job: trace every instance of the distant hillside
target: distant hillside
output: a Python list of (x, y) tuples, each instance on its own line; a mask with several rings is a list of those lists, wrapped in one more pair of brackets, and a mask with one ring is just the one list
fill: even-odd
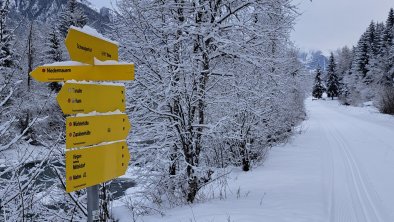
[[(67, 2), (67, 0), (11, 0), (10, 16), (17, 21), (25, 18), (31, 21), (36, 20), (46, 22), (56, 20), (60, 14), (60, 13)], [(85, 4), (79, 3), (88, 17), (88, 25), (93, 27), (102, 32), (106, 29), (109, 22), (109, 16), (108, 9), (103, 8), (99, 13)]]
[(300, 60), (305, 66), (308, 70), (314, 70), (319, 66), (324, 72), (326, 68), (326, 66), (328, 63), (328, 59), (327, 57), (323, 55), (321, 51), (310, 51), (308, 52), (300, 52), (299, 57)]

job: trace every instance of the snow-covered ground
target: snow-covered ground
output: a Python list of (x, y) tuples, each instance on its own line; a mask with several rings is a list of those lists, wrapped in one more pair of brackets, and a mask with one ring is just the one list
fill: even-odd
[[(324, 221), (347, 222), (394, 222), (394, 117), (380, 114), (371, 107), (361, 108), (340, 106), (336, 101), (315, 101), (307, 100), (306, 104), (309, 115), (309, 119), (303, 123), (301, 134), (297, 135), (285, 146), (273, 148), (264, 166), (258, 167), (247, 173), (239, 171), (232, 173), (229, 182), (229, 191), (225, 200), (214, 200), (189, 206), (180, 207), (167, 211), (165, 216), (156, 215), (143, 217), (137, 221), (152, 222), (158, 221), (179, 222), (246, 222), (250, 221), (279, 222), (285, 221), (294, 222), (315, 222)], [(131, 221), (129, 216), (120, 208), (116, 208), (115, 213), (121, 216), (121, 221)]]

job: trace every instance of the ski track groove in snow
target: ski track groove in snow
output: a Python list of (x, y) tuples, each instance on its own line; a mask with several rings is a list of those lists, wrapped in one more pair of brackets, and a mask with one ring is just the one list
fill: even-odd
[[(349, 145), (343, 136), (344, 132), (337, 128), (336, 124), (327, 124), (329, 121), (324, 122), (328, 125), (324, 126), (327, 135), (332, 138), (327, 139), (330, 143), (330, 147), (339, 153), (334, 157), (340, 158), (344, 167), (342, 174), (345, 173), (345, 180), (341, 180), (331, 181), (332, 184), (338, 183), (342, 183), (342, 185), (336, 184), (337, 186), (333, 190), (341, 193), (332, 193), (334, 201), (331, 201), (330, 211), (330, 221), (335, 222), (384, 222), (388, 221), (384, 213), (382, 212), (383, 208), (381, 203), (381, 199), (370, 181), (368, 175), (361, 168), (351, 151)], [(349, 192), (351, 200), (342, 199), (345, 197), (350, 197), (345, 192)], [(329, 172), (329, 174), (338, 174), (334, 168), (334, 172)], [(333, 156), (329, 156), (332, 162)], [(338, 167), (337, 171), (342, 171)], [(344, 187), (348, 188), (345, 191)], [(359, 118), (354, 118), (359, 120)]]

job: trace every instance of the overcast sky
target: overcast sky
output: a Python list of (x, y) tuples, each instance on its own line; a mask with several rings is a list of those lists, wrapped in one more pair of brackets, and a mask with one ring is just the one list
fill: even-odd
[[(295, 30), (292, 34), (292, 39), (301, 50), (322, 50), (326, 55), (330, 52), (346, 45), (351, 46), (356, 44), (360, 36), (367, 28), (371, 20), (382, 22), (386, 20), (390, 8), (394, 6), (394, 0), (311, 0), (294, 0), (294, 3), (299, 4), (299, 9), (302, 14), (297, 20)], [(104, 6), (111, 8), (111, 1), (114, 5), (115, 0), (90, 0), (96, 7), (100, 8)]]
[(326, 54), (331, 51), (346, 45), (351, 46), (356, 44), (360, 36), (366, 29), (372, 20), (381, 22), (386, 20), (390, 8), (394, 6), (394, 0), (311, 0), (294, 0), (300, 3), (299, 8), (303, 14), (298, 18), (295, 30), (292, 34), (292, 39), (301, 50), (321, 50)]

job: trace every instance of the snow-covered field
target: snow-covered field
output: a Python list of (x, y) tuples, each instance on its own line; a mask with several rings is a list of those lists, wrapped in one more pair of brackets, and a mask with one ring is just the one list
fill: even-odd
[[(229, 188), (226, 200), (214, 200), (189, 206), (180, 207), (167, 211), (165, 216), (156, 215), (139, 218), (138, 221), (151, 222), (157, 221), (180, 222), (190, 221), (195, 222), (214, 222), (218, 221), (245, 222), (251, 221), (278, 222), (286, 221), (293, 222), (307, 221), (312, 222), (324, 221), (347, 222), (390, 222), (394, 220), (394, 117), (380, 114), (371, 107), (361, 108), (339, 106), (336, 101), (313, 101), (307, 100), (306, 104), (309, 115), (309, 119), (303, 123), (301, 134), (297, 135), (285, 146), (273, 148), (263, 166), (258, 167), (247, 173), (235, 171), (230, 175)], [(115, 208), (114, 212), (120, 216), (121, 221), (130, 221), (130, 217), (120, 208)]]

